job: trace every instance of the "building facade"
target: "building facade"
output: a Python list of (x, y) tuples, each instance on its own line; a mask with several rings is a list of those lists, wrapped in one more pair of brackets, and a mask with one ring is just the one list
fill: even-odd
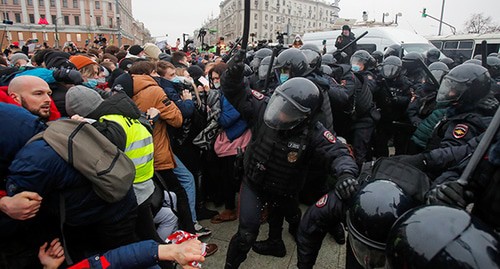
[[(81, 47), (101, 37), (105, 37), (109, 44), (118, 45), (118, 40), (121, 35), (122, 44), (142, 44), (151, 40), (150, 32), (145, 28), (143, 23), (134, 20), (131, 10), (131, 0), (2, 0), (0, 9), (4, 23), (2, 28), (2, 47), (16, 41), (22, 43), (29, 39), (38, 39), (40, 44), (46, 41), (49, 46), (62, 47), (70, 41)], [(11, 21), (12, 25), (6, 24), (4, 20)]]
[[(340, 9), (338, 4), (340, 0), (329, 1), (319, 0), (255, 0), (251, 2), (251, 14), (250, 27), (251, 39), (258, 40), (272, 40), (276, 43), (277, 32), (283, 33), (287, 33), (286, 39), (291, 40), (298, 34), (301, 35), (307, 32), (323, 31), (331, 29), (337, 18)], [(225, 0), (220, 3), (220, 16), (216, 19), (217, 25), (218, 35), (224, 37), (228, 40), (233, 40), (240, 36), (243, 32), (244, 0)], [(208, 25), (204, 25), (205, 29), (210, 27)]]

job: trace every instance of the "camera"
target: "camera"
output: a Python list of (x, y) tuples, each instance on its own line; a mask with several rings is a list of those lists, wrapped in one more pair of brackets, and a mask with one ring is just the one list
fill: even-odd
[(279, 44), (282, 45), (284, 44), (284, 36), (288, 36), (288, 33), (284, 32), (282, 33), (278, 31), (276, 34), (277, 34), (277, 39)]

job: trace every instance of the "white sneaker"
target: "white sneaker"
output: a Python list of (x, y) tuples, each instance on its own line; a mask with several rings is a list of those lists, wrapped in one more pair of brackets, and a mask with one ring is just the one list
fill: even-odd
[(198, 237), (202, 237), (210, 235), (212, 233), (211, 230), (208, 229), (202, 226), (197, 222), (195, 222), (194, 225), (195, 231), (196, 229), (196, 234)]

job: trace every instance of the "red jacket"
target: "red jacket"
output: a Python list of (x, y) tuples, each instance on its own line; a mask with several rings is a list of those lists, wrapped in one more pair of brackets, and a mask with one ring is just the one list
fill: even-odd
[[(14, 100), (8, 95), (8, 86), (0, 86), (0, 102), (2, 102), (12, 104), (19, 106), (21, 105)], [(50, 114), (49, 121), (55, 120), (60, 118), (62, 116), (61, 115), (52, 99), (51, 98), (50, 109), (51, 113)]]

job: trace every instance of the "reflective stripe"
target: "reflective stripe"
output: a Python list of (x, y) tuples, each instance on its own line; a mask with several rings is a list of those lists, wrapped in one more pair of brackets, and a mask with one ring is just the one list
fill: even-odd
[(148, 146), (148, 145), (153, 143), (153, 140), (152, 135), (141, 140), (132, 142), (124, 151), (126, 152), (144, 147)]
[(135, 166), (136, 166), (147, 163), (148, 162), (152, 160), (153, 160), (153, 153), (143, 156), (136, 158), (131, 159), (133, 162)]

